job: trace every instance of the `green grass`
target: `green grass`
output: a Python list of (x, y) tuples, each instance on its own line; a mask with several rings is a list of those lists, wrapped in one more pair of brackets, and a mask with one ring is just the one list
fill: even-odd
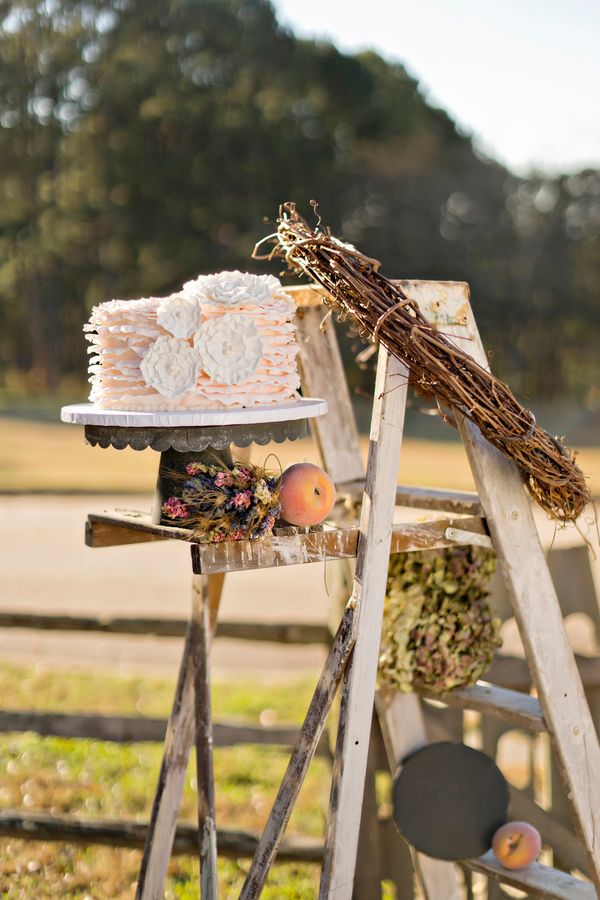
[[(45, 737), (29, 733), (0, 735), (0, 807), (94, 819), (126, 817), (147, 821), (161, 758), (161, 746), (147, 743), (120, 745), (106, 742)], [(30, 842), (0, 838), (0, 896), (10, 898), (131, 898), (141, 854), (132, 850)], [(36, 670), (7, 665), (0, 667), (0, 693), (4, 709), (30, 709), (34, 698), (36, 709), (167, 716), (174, 684), (158, 680)], [(287, 763), (287, 753), (271, 747), (243, 746), (215, 749), (215, 775), (217, 787), (217, 817), (220, 826), (257, 831), (265, 821)], [(214, 718), (241, 718), (256, 722), (262, 714), (275, 723), (301, 722), (312, 692), (312, 684), (306, 681), (275, 687), (240, 682), (213, 685)], [(314, 759), (286, 833), (320, 838), (324, 828), (329, 787), (329, 767), (323, 759)], [(314, 898), (318, 882), (318, 865), (275, 864), (264, 898)], [(172, 898), (198, 897), (197, 862), (191, 857), (177, 857), (171, 862), (166, 897)], [(219, 865), (220, 892), (223, 898), (238, 897), (249, 860), (220, 860)], [(194, 763), (192, 758), (187, 777), (181, 813), (182, 821), (194, 822), (196, 808)]]

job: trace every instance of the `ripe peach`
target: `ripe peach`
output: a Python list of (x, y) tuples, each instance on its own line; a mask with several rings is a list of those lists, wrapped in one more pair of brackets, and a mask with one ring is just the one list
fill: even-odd
[(323, 521), (330, 513), (334, 505), (336, 497), (335, 486), (330, 476), (319, 467), (309, 463), (302, 463), (293, 465), (284, 471), (281, 481), (280, 494), (280, 500), (282, 507), (282, 517), (288, 524), (303, 526), (315, 525)]
[(492, 848), (498, 862), (507, 869), (517, 869), (524, 868), (537, 859), (541, 849), (541, 835), (530, 823), (516, 821), (507, 823), (499, 828), (495, 833), (492, 840)]

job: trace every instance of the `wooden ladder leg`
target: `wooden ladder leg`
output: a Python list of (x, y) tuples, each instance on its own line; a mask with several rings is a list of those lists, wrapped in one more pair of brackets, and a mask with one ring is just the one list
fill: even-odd
[(351, 898), (352, 892), (371, 724), (385, 590), (389, 557), (397, 476), (402, 438), (408, 374), (404, 366), (381, 348), (378, 362), (366, 482), (361, 514), (359, 542), (353, 592), (357, 605), (358, 623), (356, 644), (344, 675), (323, 867), (319, 897)]
[[(526, 494), (516, 466), (486, 440), (477, 427), (456, 412), (457, 425), (463, 441), (518, 626), (573, 815), (574, 822), (589, 856), (591, 877), (600, 895), (600, 748), (579, 674), (567, 636), (557, 596), (536, 529), (530, 501)], [(481, 366), (490, 368), (471, 308), (463, 303), (464, 325), (450, 324), (443, 329), (460, 340), (466, 338), (465, 348)]]
[(203, 606), (208, 608), (210, 638), (214, 634), (218, 609), (224, 580), (224, 575), (195, 576), (192, 582), (192, 619), (188, 627), (176, 691), (166, 733), (163, 757), (148, 830), (136, 893), (137, 900), (161, 900), (176, 829), (176, 822), (186, 777), (189, 755), (194, 738), (194, 646), (199, 638), (198, 619), (204, 616)]
[(347, 605), (316, 687), (297, 741), (268, 819), (261, 836), (240, 895), (240, 900), (253, 900), (260, 896), (309, 766), (315, 752), (337, 689), (355, 641), (355, 605), (352, 598)]
[(600, 895), (600, 748), (580, 677), (566, 633), (559, 604), (536, 529), (530, 504), (516, 468), (483, 438), (478, 429), (463, 419), (459, 424), (477, 486), (525, 650), (572, 811), (575, 824), (589, 855), (591, 877)]
[(217, 597), (214, 589), (211, 597), (206, 579), (196, 576), (193, 582), (192, 624), (192, 652), (194, 679), (196, 761), (197, 765), (198, 844), (200, 867), (200, 895), (203, 900), (216, 900), (218, 895), (217, 878), (217, 852), (215, 803), (210, 665), (210, 653), (212, 638), (216, 624), (219, 600), (224, 576), (219, 576), (221, 585)]

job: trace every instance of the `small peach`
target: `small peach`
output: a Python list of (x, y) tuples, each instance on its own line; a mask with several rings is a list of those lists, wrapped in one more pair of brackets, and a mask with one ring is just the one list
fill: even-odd
[(492, 840), (492, 848), (498, 862), (507, 869), (522, 869), (537, 859), (541, 849), (541, 835), (530, 823), (516, 821), (507, 823), (499, 828), (495, 833)]
[(302, 463), (293, 465), (284, 471), (281, 481), (280, 492), (280, 500), (282, 507), (282, 518), (291, 525), (306, 526), (315, 525), (323, 521), (330, 513), (334, 505), (336, 497), (335, 486), (330, 476), (319, 467), (309, 463)]

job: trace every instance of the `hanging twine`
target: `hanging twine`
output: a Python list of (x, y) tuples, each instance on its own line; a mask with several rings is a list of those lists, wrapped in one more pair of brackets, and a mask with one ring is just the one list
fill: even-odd
[[(290, 269), (303, 273), (326, 290), (325, 302), (342, 318), (352, 321), (364, 339), (380, 343), (407, 367), (416, 386), (429, 392), (441, 403), (448, 405), (477, 426), (485, 438), (516, 464), (530, 494), (551, 517), (562, 524), (575, 521), (591, 498), (583, 473), (575, 463), (574, 454), (536, 424), (534, 414), (522, 406), (505, 383), (494, 376), (427, 322), (415, 302), (409, 299), (398, 285), (379, 273), (379, 263), (339, 240), (318, 222), (314, 229), (298, 214), (294, 203), (286, 203), (280, 210), (277, 231), (257, 244), (252, 256), (257, 259), (284, 258)], [(260, 253), (260, 247), (269, 242), (273, 244), (269, 253)]]

